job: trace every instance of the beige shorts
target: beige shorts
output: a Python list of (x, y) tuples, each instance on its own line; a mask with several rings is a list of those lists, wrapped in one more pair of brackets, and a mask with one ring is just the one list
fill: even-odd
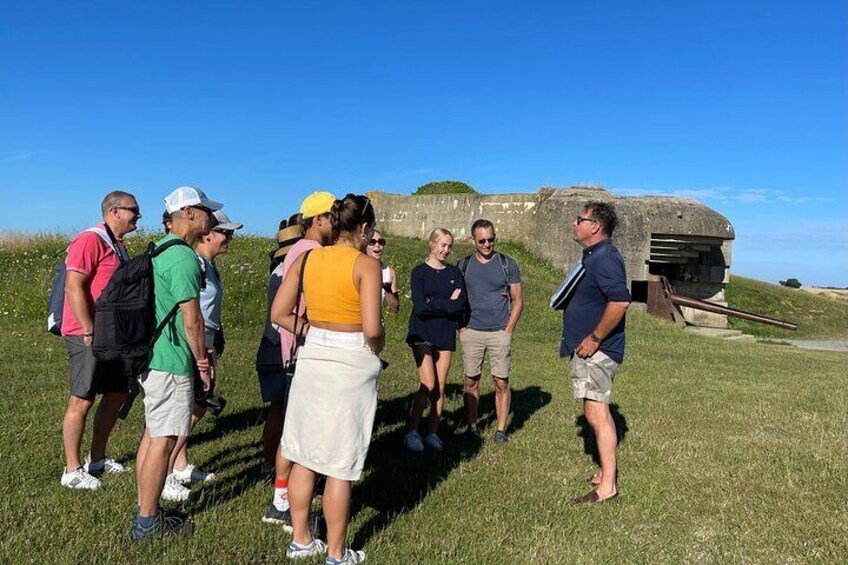
[(503, 331), (480, 331), (468, 328), (460, 332), (459, 336), (462, 346), (464, 375), (469, 377), (481, 376), (485, 354), (488, 350), (491, 373), (494, 378), (508, 379), (510, 375), (511, 359), (511, 335)]
[(571, 374), (574, 399), (588, 399), (606, 404), (610, 404), (613, 379), (619, 368), (619, 364), (600, 351), (598, 351), (590, 357), (585, 359), (573, 354), (571, 358)]
[(151, 437), (182, 436), (189, 435), (191, 427), (191, 415), (194, 404), (193, 377), (180, 375), (151, 369), (141, 375), (140, 383), (143, 394), (146, 427)]

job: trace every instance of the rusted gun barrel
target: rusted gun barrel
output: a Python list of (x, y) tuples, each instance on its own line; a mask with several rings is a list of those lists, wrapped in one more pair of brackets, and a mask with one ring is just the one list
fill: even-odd
[(669, 298), (673, 304), (697, 309), (714, 313), (743, 319), (755, 322), (776, 326), (785, 329), (794, 331), (798, 328), (797, 324), (790, 322), (727, 307), (722, 306), (718, 304), (689, 297), (674, 293), (670, 293)]
[(659, 285), (655, 282), (649, 283), (648, 300), (648, 311), (653, 314), (668, 319), (680, 326), (685, 325), (682, 315), (676, 306), (682, 306), (770, 325), (793, 331), (797, 330), (797, 324), (791, 322), (727, 307), (715, 303), (694, 298), (676, 293), (673, 287), (666, 277), (660, 276)]

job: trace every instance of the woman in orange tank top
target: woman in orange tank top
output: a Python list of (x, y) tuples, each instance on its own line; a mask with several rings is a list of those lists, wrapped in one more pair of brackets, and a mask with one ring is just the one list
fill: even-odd
[[(361, 477), (370, 440), (377, 401), (376, 381), (382, 365), (378, 355), (384, 344), (384, 333), (381, 321), (381, 273), (379, 261), (364, 254), (367, 237), (375, 223), (374, 209), (367, 197), (348, 194), (344, 199), (335, 201), (332, 211), (335, 240), (334, 245), (305, 252), (292, 264), (272, 305), (271, 321), (306, 338), (299, 351), (287, 409), (281, 446), (281, 455), (293, 463), (288, 483), (288, 495), (294, 535), (286, 553), (291, 558), (327, 553), (329, 557), (353, 563), (364, 561), (364, 553), (344, 547), (349, 516), (351, 482)], [(323, 503), (328, 535), (327, 543), (312, 537), (307, 522), (317, 473), (327, 477)], [(293, 312), (302, 278), (307, 320), (296, 316)]]

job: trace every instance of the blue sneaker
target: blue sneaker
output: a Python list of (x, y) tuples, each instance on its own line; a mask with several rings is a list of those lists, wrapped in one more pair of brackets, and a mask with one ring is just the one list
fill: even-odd
[(353, 565), (362, 563), (366, 561), (366, 557), (364, 551), (359, 550), (355, 551), (347, 547), (341, 559), (338, 559), (327, 556), (324, 561), (325, 565)]
[(293, 541), (290, 543), (286, 551), (286, 556), (291, 559), (304, 558), (324, 554), (327, 550), (327, 545), (319, 539), (314, 539), (309, 544), (303, 545), (297, 543)]
[(187, 519), (172, 515), (166, 515), (161, 509), (149, 524), (143, 525), (142, 520), (137, 513), (134, 516), (131, 534), (131, 541), (137, 541), (157, 537), (162, 537), (174, 535), (190, 535), (193, 531), (193, 523)]

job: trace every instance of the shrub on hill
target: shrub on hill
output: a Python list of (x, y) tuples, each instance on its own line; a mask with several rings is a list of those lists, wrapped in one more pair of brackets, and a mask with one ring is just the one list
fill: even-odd
[(446, 180), (442, 181), (430, 182), (420, 186), (412, 195), (446, 194), (477, 194), (476, 190), (465, 182), (452, 180)]

